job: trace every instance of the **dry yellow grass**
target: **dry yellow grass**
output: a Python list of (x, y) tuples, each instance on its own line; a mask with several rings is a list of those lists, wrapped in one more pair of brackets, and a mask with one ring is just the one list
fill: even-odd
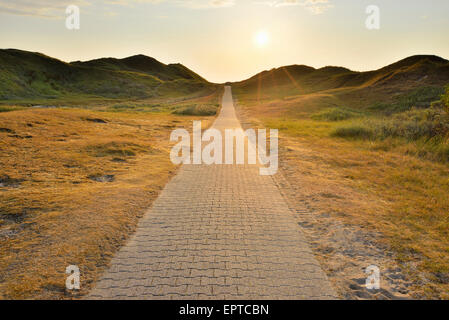
[(438, 298), (449, 299), (449, 185), (449, 171), (447, 165), (412, 156), (413, 145), (400, 143), (393, 141), (373, 142), (351, 141), (330, 137), (331, 130), (335, 124), (313, 121), (301, 116), (289, 120), (288, 113), (289, 106), (275, 100), (258, 103), (254, 97), (239, 96), (240, 116), (253, 124), (280, 129), (280, 168), (291, 185), (299, 186), (295, 190), (301, 199), (305, 199), (309, 208), (318, 213), (330, 213), (332, 217), (347, 225), (354, 225), (377, 231), (383, 235), (382, 239), (391, 249), (397, 262), (406, 270), (413, 283), (412, 294), (417, 298)]
[[(134, 229), (137, 222), (176, 170), (169, 157), (170, 146), (169, 137), (173, 128), (191, 128), (193, 117), (156, 113), (112, 113), (74, 109), (28, 109), (19, 111), (0, 113), (0, 178), (3, 182), (0, 188), (0, 299), (56, 299), (76, 297), (86, 293), (108, 263), (115, 251), (123, 244)], [(70, 265), (78, 265), (81, 271), (81, 291), (75, 296), (65, 291), (65, 268)], [(114, 176), (112, 182), (100, 182), (92, 180), (106, 175)], [(211, 122), (212, 117), (194, 117), (203, 119), (205, 125)]]

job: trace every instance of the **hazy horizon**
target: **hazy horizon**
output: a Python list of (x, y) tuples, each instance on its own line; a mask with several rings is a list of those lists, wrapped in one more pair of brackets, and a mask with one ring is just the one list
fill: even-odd
[[(355, 71), (374, 70), (413, 55), (437, 55), (445, 59), (449, 58), (449, 43), (447, 39), (449, 2), (442, 0), (427, 1), (416, 0), (405, 3), (399, 0), (379, 0), (375, 3), (380, 9), (380, 30), (369, 30), (365, 27), (366, 7), (374, 3), (370, 1), (331, 0), (291, 0), (269, 1), (234, 0), (106, 0), (102, 1), (80, 0), (65, 1), (46, 0), (32, 3), (22, 0), (12, 2), (0, 0), (0, 35), (2, 47), (39, 52), (67, 62), (79, 60), (83, 61), (107, 57), (122, 58), (143, 53), (164, 63), (180, 63), (212, 82), (219, 83), (244, 80), (262, 71), (286, 65), (302, 64), (318, 68), (330, 65), (345, 67)], [(81, 12), (81, 30), (68, 30), (65, 26), (65, 7), (70, 4), (79, 5)]]

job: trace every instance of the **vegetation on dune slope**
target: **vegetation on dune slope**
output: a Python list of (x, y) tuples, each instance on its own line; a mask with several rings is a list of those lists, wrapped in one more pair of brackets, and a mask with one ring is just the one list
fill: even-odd
[(136, 55), (124, 59), (104, 58), (83, 62), (78, 61), (70, 63), (72, 65), (93, 68), (98, 68), (119, 71), (128, 71), (148, 74), (156, 77), (164, 81), (169, 81), (179, 79), (198, 80), (205, 81), (203, 78), (181, 64), (172, 64), (166, 65), (153, 58), (142, 55)]
[[(398, 96), (403, 96), (417, 89), (416, 98), (421, 95), (420, 88), (427, 87), (432, 87), (436, 90), (433, 94), (449, 82), (449, 61), (435, 56), (412, 56), (378, 70), (366, 72), (357, 72), (341, 67), (326, 67), (318, 69), (304, 66), (289, 66), (265, 71), (247, 80), (233, 84), (234, 92), (238, 94), (249, 94), (260, 101), (277, 99), (294, 98), (300, 95), (308, 95), (312, 93), (324, 93), (332, 95), (339, 99), (345, 100), (346, 106), (355, 109), (366, 109), (382, 103), (389, 104), (396, 102), (398, 110), (403, 112), (402, 105), (408, 101), (395, 101)], [(332, 104), (325, 107), (333, 107)]]
[(66, 63), (41, 54), (11, 49), (6, 50), (0, 50), (0, 101), (4, 102), (13, 101), (45, 99), (56, 102), (76, 98), (80, 99), (95, 98), (135, 98), (140, 99), (167, 96), (178, 96), (214, 88), (214, 86), (187, 68), (179, 64), (165, 65), (152, 58), (140, 55), (122, 59), (102, 59), (85, 62)]

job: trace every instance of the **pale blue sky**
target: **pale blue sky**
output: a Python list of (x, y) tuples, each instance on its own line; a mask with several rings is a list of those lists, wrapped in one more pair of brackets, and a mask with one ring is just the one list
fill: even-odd
[[(356, 70), (368, 70), (377, 68), (414, 54), (435, 54), (449, 59), (449, 1), (445, 0), (266, 0), (75, 0), (68, 1), (48, 0), (37, 1), (23, 0), (8, 1), (0, 0), (0, 47), (37, 51), (66, 61), (85, 60), (102, 57), (124, 57), (136, 54), (149, 55), (165, 63), (181, 62), (209, 80), (219, 82), (241, 80), (263, 70), (290, 64), (305, 64), (318, 67), (329, 65), (340, 65)], [(65, 28), (65, 6), (76, 3), (81, 9), (81, 30), (70, 31)], [(365, 7), (373, 4), (379, 6), (381, 13), (381, 30), (369, 30), (365, 28)], [(268, 42), (262, 45), (255, 42), (253, 37), (263, 31), (268, 38)]]

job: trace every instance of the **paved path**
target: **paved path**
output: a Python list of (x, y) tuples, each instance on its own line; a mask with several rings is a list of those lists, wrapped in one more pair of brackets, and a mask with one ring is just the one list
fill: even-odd
[[(112, 261), (111, 266), (87, 298), (94, 299), (288, 299), (335, 299), (335, 294), (322, 270), (315, 259), (292, 214), (276, 186), (271, 176), (260, 176), (258, 165), (184, 165), (179, 172), (169, 183), (140, 222), (137, 231), (127, 244), (120, 250)], [(223, 108), (213, 127), (219, 129), (240, 127), (233, 106), (231, 88), (227, 86), (223, 99)]]

